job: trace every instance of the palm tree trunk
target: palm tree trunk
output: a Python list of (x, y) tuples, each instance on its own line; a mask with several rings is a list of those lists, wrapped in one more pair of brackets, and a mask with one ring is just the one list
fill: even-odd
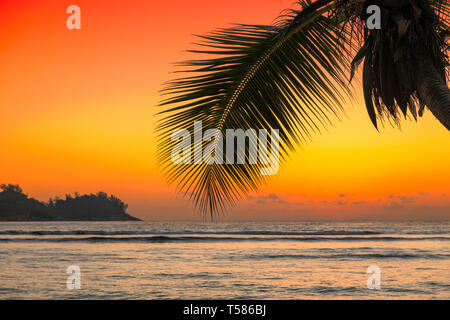
[(432, 64), (427, 64), (423, 66), (418, 78), (418, 93), (422, 101), (437, 119), (450, 131), (450, 90)]

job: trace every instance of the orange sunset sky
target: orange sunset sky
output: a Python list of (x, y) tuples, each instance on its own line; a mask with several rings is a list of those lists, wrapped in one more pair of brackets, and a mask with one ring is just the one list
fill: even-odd
[[(184, 50), (193, 48), (194, 34), (202, 34), (235, 22), (269, 24), (283, 9), (291, 6), (294, 0), (126, 0), (28, 0), (0, 0), (0, 183), (20, 184), (28, 195), (42, 200), (75, 192), (92, 193), (102, 190), (116, 195), (129, 204), (129, 214), (148, 220), (201, 219), (188, 202), (175, 194), (175, 186), (169, 186), (156, 165), (155, 117), (161, 84), (173, 77), (173, 63), (191, 57)], [(401, 130), (387, 126), (378, 133), (371, 124), (358, 90), (357, 99), (346, 107), (346, 116), (310, 143), (297, 151), (268, 185), (240, 202), (224, 219), (405, 219), (450, 219), (450, 133), (428, 113), (417, 123), (409, 120), (403, 121)], [(66, 26), (66, 8), (73, 3), (81, 7), (82, 30), (68, 30)]]

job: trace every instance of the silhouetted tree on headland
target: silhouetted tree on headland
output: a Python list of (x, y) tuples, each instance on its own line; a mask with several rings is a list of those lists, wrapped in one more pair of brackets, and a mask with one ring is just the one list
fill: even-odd
[(2, 191), (3, 192), (12, 192), (21, 193), (23, 192), (19, 185), (14, 185), (10, 184), (6, 185), (7, 184), (2, 184), (1, 183), (0, 188)]
[(57, 215), (44, 204), (35, 199), (29, 198), (22, 190), (18, 185), (7, 184), (1, 184), (0, 188), (2, 192), (0, 192), (0, 220), (6, 221), (11, 220), (19, 221), (52, 220), (57, 220)]
[(129, 206), (115, 196), (107, 194), (103, 192), (99, 192), (95, 194), (80, 195), (76, 193), (74, 196), (67, 194), (64, 200), (57, 198), (54, 199), (50, 198), (47, 204), (48, 207), (54, 209), (58, 215), (62, 217), (66, 220), (79, 220), (77, 219), (86, 220), (132, 220), (134, 219), (125, 212)]
[(74, 221), (116, 221), (139, 220), (125, 212), (129, 206), (115, 196), (100, 192), (96, 194), (80, 195), (76, 192), (74, 196), (67, 194), (64, 200), (57, 197), (49, 199), (47, 203), (40, 202), (25, 195), (19, 185), (3, 184), (0, 187), (2, 191), (0, 194), (0, 220), (15, 220), (24, 221), (47, 220)]

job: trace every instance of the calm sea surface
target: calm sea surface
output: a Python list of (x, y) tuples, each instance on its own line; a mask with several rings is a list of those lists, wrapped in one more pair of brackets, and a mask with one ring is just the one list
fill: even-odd
[[(0, 299), (374, 299), (450, 299), (450, 222), (244, 222), (222, 223), (162, 222), (46, 223), (0, 223)], [(66, 269), (73, 264), (81, 269), (81, 290), (68, 290)], [(371, 290), (367, 288), (368, 266), (377, 266), (381, 273), (381, 290)]]

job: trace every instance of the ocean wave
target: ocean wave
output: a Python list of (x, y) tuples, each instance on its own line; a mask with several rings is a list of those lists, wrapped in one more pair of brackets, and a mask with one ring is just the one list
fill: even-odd
[(344, 254), (327, 254), (315, 255), (293, 254), (280, 254), (278, 255), (274, 254), (248, 255), (244, 257), (243, 256), (244, 260), (260, 260), (283, 259), (295, 260), (300, 259), (350, 259), (354, 258), (359, 259), (404, 259), (408, 260), (413, 259), (449, 259), (450, 255), (446, 254), (433, 254), (429, 253), (427, 254), (393, 253), (365, 253), (361, 254), (357, 253), (346, 253)]
[(310, 236), (298, 237), (229, 237), (207, 236), (150, 236), (152, 237), (138, 236), (131, 237), (117, 236), (113, 237), (109, 236), (95, 236), (91, 237), (53, 237), (43, 238), (39, 237), (27, 238), (14, 237), (0, 238), (0, 242), (136, 242), (151, 243), (174, 242), (234, 242), (255, 241), (259, 242), (282, 241), (315, 242), (325, 241), (342, 242), (350, 241), (359, 242), (375, 241), (380, 242), (403, 241), (450, 241), (450, 237), (407, 237), (385, 236), (372, 237), (368, 236), (355, 237), (353, 236), (343, 236), (337, 237), (333, 236), (325, 237)]
[(299, 232), (293, 231), (193, 231), (189, 230), (181, 231), (114, 231), (79, 230), (67, 231), (33, 231), (11, 230), (7, 230), (5, 231), (0, 231), (0, 235), (19, 235), (46, 236), (84, 235), (89, 236), (89, 235), (108, 236), (142, 235), (250, 235), (259, 236), (257, 235), (266, 236), (306, 236), (311, 235), (322, 236), (333, 235), (337, 236), (354, 235), (380, 235), (383, 233), (371, 231), (344, 231), (340, 230), (320, 231), (303, 231)]

